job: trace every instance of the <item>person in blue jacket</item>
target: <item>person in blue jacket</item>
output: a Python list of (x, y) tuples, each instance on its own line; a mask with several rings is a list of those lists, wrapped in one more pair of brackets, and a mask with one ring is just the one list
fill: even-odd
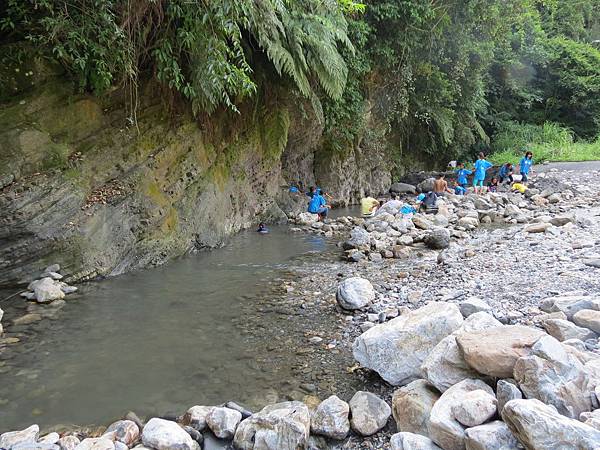
[(327, 215), (329, 207), (325, 199), (324, 195), (315, 192), (311, 198), (308, 207), (308, 212), (314, 214), (318, 214), (319, 220), (323, 220)]
[(532, 172), (533, 159), (533, 155), (531, 151), (527, 151), (524, 157), (520, 160), (519, 165), (519, 170), (522, 177), (521, 183), (525, 183), (528, 181), (528, 176), (531, 170)]
[(500, 184), (503, 184), (506, 179), (510, 185), (514, 182), (513, 175), (513, 166), (511, 163), (507, 162), (507, 163), (503, 164), (499, 170), (497, 174), (498, 179)]
[(484, 153), (479, 153), (478, 159), (474, 165), (475, 172), (473, 180), (473, 184), (476, 195), (483, 192), (484, 181), (486, 177), (486, 171), (494, 165), (486, 160)]
[(468, 181), (467, 176), (471, 175), (473, 173), (471, 170), (465, 169), (464, 165), (461, 161), (461, 163), (458, 163), (458, 169), (456, 170), (457, 180), (458, 185), (466, 190), (466, 186), (468, 185)]

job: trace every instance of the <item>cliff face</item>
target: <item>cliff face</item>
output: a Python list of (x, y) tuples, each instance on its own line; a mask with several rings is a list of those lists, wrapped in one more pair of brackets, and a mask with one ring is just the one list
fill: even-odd
[(343, 154), (327, 154), (321, 147), (322, 126), (311, 115), (301, 111), (292, 99), (265, 99), (262, 107), (248, 110), (235, 117), (229, 114), (199, 122), (184, 114), (175, 121), (165, 113), (164, 103), (149, 85), (141, 95), (142, 101), (137, 114), (137, 127), (127, 122), (127, 103), (117, 91), (102, 97), (75, 94), (58, 72), (44, 72), (31, 62), (17, 74), (32, 73), (31, 78), (16, 80), (14, 90), (0, 106), (0, 285), (13, 285), (27, 281), (50, 263), (60, 262), (71, 283), (102, 275), (117, 275), (130, 270), (157, 264), (196, 249), (221, 245), (226, 236), (263, 220), (272, 221), (285, 220), (284, 210), (304, 207), (305, 199), (293, 200), (286, 191), (290, 182), (300, 181), (305, 185), (320, 184), (344, 205), (358, 197), (367, 186), (374, 192), (386, 191), (391, 181), (391, 164), (384, 148), (366, 140)]

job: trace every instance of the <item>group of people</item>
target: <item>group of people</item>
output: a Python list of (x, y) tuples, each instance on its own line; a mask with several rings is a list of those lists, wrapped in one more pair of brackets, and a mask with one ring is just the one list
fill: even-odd
[[(433, 192), (439, 195), (443, 195), (446, 191), (457, 195), (462, 195), (466, 194), (469, 183), (468, 176), (473, 175), (472, 185), (476, 194), (485, 192), (484, 182), (487, 175), (487, 171), (494, 165), (486, 160), (484, 154), (480, 153), (477, 160), (474, 164), (472, 169), (466, 169), (463, 163), (456, 163), (456, 174), (457, 178), (450, 189), (443, 173), (435, 180)], [(516, 181), (513, 175), (515, 171), (512, 163), (507, 162), (502, 165), (495, 176), (491, 178), (487, 186), (488, 192), (497, 192), (499, 186), (505, 183), (509, 183), (513, 189), (522, 192), (526, 189), (526, 184), (532, 171), (533, 162), (533, 153), (528, 150), (518, 164), (518, 171), (520, 175), (520, 180)]]

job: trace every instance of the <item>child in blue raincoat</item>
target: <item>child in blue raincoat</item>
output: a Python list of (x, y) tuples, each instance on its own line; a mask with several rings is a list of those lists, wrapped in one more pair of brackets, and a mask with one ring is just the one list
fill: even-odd
[(480, 152), (478, 159), (474, 165), (474, 175), (473, 184), (476, 194), (483, 193), (484, 187), (484, 181), (486, 177), (486, 171), (494, 165), (486, 160), (484, 154)]

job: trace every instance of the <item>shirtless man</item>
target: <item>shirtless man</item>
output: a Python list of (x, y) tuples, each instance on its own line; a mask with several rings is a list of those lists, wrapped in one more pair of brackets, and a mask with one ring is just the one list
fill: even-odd
[(453, 191), (448, 188), (448, 184), (446, 180), (445, 181), (445, 176), (444, 174), (440, 174), (436, 180), (434, 182), (434, 187), (433, 192), (438, 196), (442, 196), (446, 192), (450, 193), (454, 193)]

